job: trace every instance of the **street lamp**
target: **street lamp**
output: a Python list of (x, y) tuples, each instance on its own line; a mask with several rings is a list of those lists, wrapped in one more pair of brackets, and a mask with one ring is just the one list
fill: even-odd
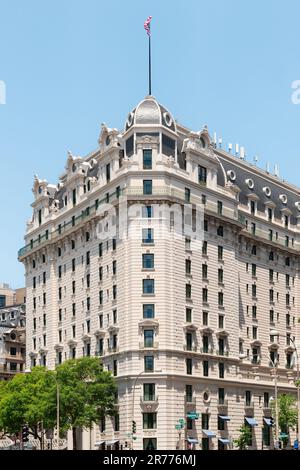
[[(298, 450), (299, 450), (300, 438), (300, 386), (299, 382), (300, 378), (299, 367), (299, 358), (295, 340), (291, 337), (289, 338), (292, 343), (294, 347), (294, 351), (296, 356), (296, 366), (297, 370), (296, 375), (297, 398), (297, 419), (298, 423), (297, 430)], [(271, 330), (270, 333), (271, 336), (284, 337), (285, 339), (285, 336), (281, 334), (277, 331), (275, 330)]]
[[(59, 436), (60, 432), (60, 393), (59, 386), (56, 373), (58, 372), (54, 371), (53, 370), (54, 373), (55, 374), (50, 376), (54, 378), (56, 385), (56, 412), (57, 432), (57, 450), (60, 450)], [(25, 373), (31, 373), (31, 369), (27, 369), (26, 368)]]

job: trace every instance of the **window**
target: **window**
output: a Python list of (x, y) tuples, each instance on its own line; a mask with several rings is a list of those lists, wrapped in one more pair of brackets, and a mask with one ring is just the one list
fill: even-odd
[(270, 261), (274, 261), (274, 253), (275, 252), (271, 251), (269, 253), (269, 259)]
[(142, 263), (143, 269), (154, 269), (154, 254), (151, 254), (147, 253), (142, 255)]
[(157, 448), (157, 439), (155, 438), (143, 438), (143, 450), (148, 450), (146, 451), (156, 450)]
[(33, 277), (33, 289), (37, 288), (36, 287), (36, 277)]
[(113, 300), (116, 300), (117, 296), (117, 285), (113, 285)]
[(208, 247), (207, 241), (203, 241), (202, 248), (202, 255), (207, 256), (207, 245)]
[(148, 348), (152, 348), (154, 345), (154, 331), (152, 330), (144, 330), (144, 347)]
[(198, 182), (201, 184), (205, 184), (206, 186), (207, 178), (207, 169), (204, 167), (200, 165), (198, 165)]
[(221, 284), (223, 284), (224, 280), (224, 272), (222, 268), (219, 268), (218, 271), (218, 282)]
[(217, 235), (221, 237), (223, 237), (224, 231), (223, 226), (218, 226), (217, 231)]
[(191, 275), (191, 261), (190, 259), (186, 259), (185, 262), (185, 271), (187, 275)]
[(268, 392), (264, 392), (264, 399), (263, 406), (266, 408), (270, 407), (269, 406), (269, 394)]
[[(60, 307), (58, 315), (58, 321), (61, 322), (62, 320), (62, 310)], [(34, 328), (35, 330), (35, 325)]]
[(190, 351), (192, 350), (193, 338), (193, 334), (191, 333), (186, 333), (186, 350)]
[(186, 308), (186, 322), (192, 322), (192, 309), (190, 308)]
[(257, 318), (257, 307), (258, 306), (254, 305), (252, 307), (252, 318), (255, 319)]
[(90, 297), (87, 297), (86, 302), (87, 307), (87, 311), (90, 311), (90, 306), (91, 302), (90, 301)]
[(254, 326), (252, 328), (252, 337), (253, 339), (257, 339), (257, 328), (258, 327)]
[(256, 284), (252, 284), (252, 297), (256, 298), (257, 294), (257, 288)]
[(156, 419), (156, 413), (143, 413), (143, 429), (156, 429), (157, 424)]
[(273, 217), (273, 210), (270, 208), (268, 208), (268, 220), (271, 221), (272, 221)]
[(203, 376), (208, 377), (209, 375), (209, 362), (207, 361), (203, 361)]
[(204, 335), (202, 340), (203, 342), (203, 351), (204, 353), (208, 353), (209, 351), (209, 337), (206, 335)]
[(143, 318), (150, 319), (155, 317), (155, 308), (154, 304), (143, 304)]
[(205, 218), (203, 222), (204, 226), (204, 231), (207, 232), (208, 230), (208, 220), (206, 219)]
[(151, 195), (152, 193), (152, 180), (143, 180), (143, 194), (146, 195)]
[(75, 272), (76, 264), (76, 259), (72, 259), (72, 272)]
[(274, 310), (270, 309), (272, 310), (269, 311), (270, 323), (274, 323)]
[(190, 203), (190, 190), (189, 188), (185, 188), (185, 201), (186, 203)]
[(116, 376), (117, 376), (117, 360), (114, 360), (113, 363), (113, 375)]
[(113, 275), (116, 275), (117, 269), (117, 262), (115, 259), (112, 264), (112, 271)]
[(219, 369), (219, 378), (224, 378), (224, 363), (219, 363), (218, 367)]
[(205, 413), (202, 413), (201, 416), (202, 425), (202, 429), (207, 430), (209, 430), (209, 414)]
[(218, 246), (218, 259), (219, 261), (223, 260), (223, 248), (222, 246)]
[(89, 288), (90, 288), (90, 274), (87, 274), (86, 279), (86, 287)]
[(16, 356), (17, 352), (17, 351), (16, 347), (11, 347), (10, 350), (10, 355), (12, 356)]
[(147, 372), (153, 372), (154, 370), (154, 357), (152, 356), (145, 356), (144, 359), (144, 371)]
[(202, 291), (202, 297), (203, 303), (207, 303), (208, 301), (208, 290), (207, 288), (203, 288)]
[(99, 267), (99, 281), (102, 281), (103, 279), (103, 267), (101, 267), (103, 266)]
[(271, 431), (270, 426), (268, 426), (264, 421), (263, 429), (263, 433), (262, 431), (263, 437), (263, 444), (266, 446), (270, 446), (271, 442)]
[(288, 256), (285, 260), (285, 264), (286, 266), (290, 266), (290, 259)]
[(251, 231), (252, 235), (255, 235), (256, 233), (256, 224), (255, 223), (251, 223)]
[(285, 277), (286, 281), (286, 287), (289, 287), (290, 285), (290, 275), (288, 274), (287, 273)]
[(251, 391), (246, 390), (245, 393), (245, 405), (249, 407), (251, 406), (252, 399), (252, 395)]
[(72, 194), (72, 201), (74, 207), (76, 204), (76, 189), (73, 189)]
[(143, 152), (143, 169), (152, 169), (152, 150), (150, 149), (144, 149)]
[(193, 428), (193, 421), (195, 421), (190, 418), (188, 416), (187, 419), (186, 424), (187, 430), (192, 430)]
[(223, 329), (224, 327), (224, 315), (219, 315), (218, 318), (218, 327), (219, 329)]
[(90, 252), (88, 252), (90, 251), (86, 252), (86, 265), (89, 265), (90, 263)]
[(270, 302), (274, 302), (274, 291), (275, 290), (271, 289), (269, 291), (269, 300)]
[(155, 384), (153, 383), (144, 383), (143, 386), (143, 397), (144, 401), (154, 401), (155, 399)]
[(44, 291), (43, 296), (43, 305), (46, 305), (46, 294)]
[(186, 374), (191, 375), (192, 375), (192, 359), (190, 358), (186, 358)]
[(286, 314), (286, 326), (289, 327), (291, 326), (290, 318), (290, 314)]
[(257, 253), (257, 248), (255, 244), (254, 246), (253, 244), (252, 249), (251, 251), (252, 255), (256, 255)]
[(186, 393), (185, 391), (186, 400), (189, 404), (190, 403), (193, 401), (193, 386), (188, 384), (187, 386), (186, 384)]
[(202, 314), (202, 325), (204, 326), (208, 326), (208, 313), (207, 311), (203, 311)]
[(221, 201), (217, 201), (217, 211), (219, 215), (222, 215), (223, 209), (223, 203)]
[(252, 216), (253, 215), (255, 215), (256, 208), (256, 204), (254, 200), (253, 202), (251, 199), (250, 204), (250, 208)]
[(218, 292), (218, 305), (219, 307), (223, 307), (224, 305), (224, 296), (223, 292)]
[(106, 165), (106, 181), (109, 182), (111, 177), (111, 172), (110, 163), (109, 163), (107, 164)]
[(257, 271), (257, 269), (256, 264), (252, 264), (252, 276), (256, 277)]
[(225, 429), (225, 423), (227, 422), (218, 415), (218, 430), (224, 431)]
[(155, 287), (154, 284), (154, 279), (143, 279), (143, 294), (154, 294)]
[(142, 231), (142, 243), (146, 243), (144, 244), (150, 243), (154, 243), (154, 230), (150, 228), (143, 228)]
[(187, 299), (191, 299), (191, 286), (190, 284), (186, 284), (186, 297)]
[(103, 303), (103, 290), (99, 291), (99, 304), (102, 305)]

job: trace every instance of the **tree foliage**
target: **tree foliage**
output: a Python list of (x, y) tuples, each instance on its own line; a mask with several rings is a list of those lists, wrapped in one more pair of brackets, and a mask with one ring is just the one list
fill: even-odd
[(247, 445), (251, 442), (252, 434), (252, 429), (248, 426), (244, 424), (239, 430), (240, 435), (239, 436), (238, 438), (233, 440), (234, 445), (240, 450), (245, 450)]
[[(278, 397), (278, 421), (281, 432), (289, 434), (289, 429), (295, 429), (297, 422), (297, 411), (296, 400), (294, 396), (289, 394), (280, 394)], [(275, 402), (272, 405), (273, 415), (275, 415), (275, 409), (276, 405)]]
[[(111, 373), (104, 371), (99, 359), (90, 357), (83, 358), (66, 361), (57, 367), (55, 372), (42, 367), (34, 367), (30, 374), (17, 374), (11, 381), (0, 383), (0, 429), (8, 435), (12, 435), (20, 432), (23, 425), (27, 422), (31, 433), (41, 439), (43, 432), (56, 427), (57, 395), (57, 385), (59, 389), (60, 401), (60, 430), (65, 431), (79, 427), (89, 428), (103, 417), (107, 415), (114, 415), (116, 386)], [(76, 432), (73, 432), (73, 445), (76, 449)]]

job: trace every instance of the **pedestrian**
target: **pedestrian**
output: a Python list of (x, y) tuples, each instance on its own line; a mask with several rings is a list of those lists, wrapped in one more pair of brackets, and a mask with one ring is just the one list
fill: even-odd
[(299, 439), (295, 439), (294, 441), (293, 448), (294, 450), (298, 450), (299, 445), (298, 440)]

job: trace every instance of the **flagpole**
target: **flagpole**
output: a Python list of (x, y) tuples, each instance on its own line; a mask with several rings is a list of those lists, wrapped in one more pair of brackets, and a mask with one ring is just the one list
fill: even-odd
[(149, 35), (149, 95), (151, 95), (151, 35)]

